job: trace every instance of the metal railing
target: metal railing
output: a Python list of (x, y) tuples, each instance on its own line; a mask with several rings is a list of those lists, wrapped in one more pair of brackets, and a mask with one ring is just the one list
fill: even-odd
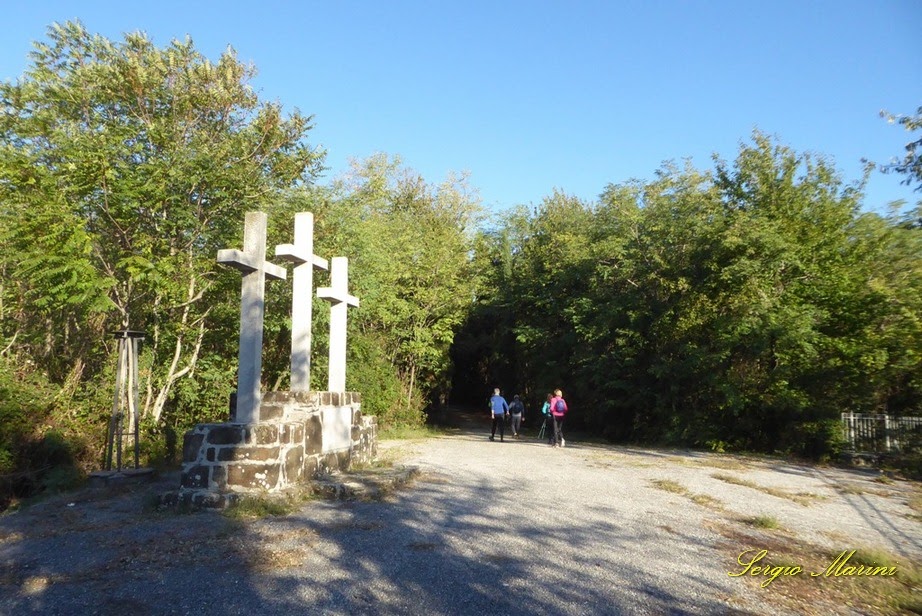
[(841, 413), (845, 439), (851, 451), (858, 453), (894, 453), (905, 452), (909, 447), (922, 447), (922, 417), (913, 416), (897, 417), (881, 414)]

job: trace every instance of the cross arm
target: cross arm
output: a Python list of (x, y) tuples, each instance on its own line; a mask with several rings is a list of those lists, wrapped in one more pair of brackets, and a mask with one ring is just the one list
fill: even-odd
[(359, 299), (342, 291), (342, 290), (330, 287), (322, 287), (317, 289), (317, 294), (321, 299), (325, 299), (333, 304), (340, 303), (345, 303), (350, 306), (359, 307)]
[(275, 247), (275, 253), (276, 257), (298, 265), (306, 263), (311, 263), (315, 269), (324, 270), (328, 270), (328, 264), (327, 260), (315, 255), (308, 254), (293, 244), (280, 244)]
[(267, 277), (280, 280), (286, 279), (287, 275), (286, 270), (282, 267), (266, 261), (263, 261), (253, 256), (236, 249), (220, 249), (217, 254), (217, 261), (235, 268), (244, 273), (249, 273), (260, 269), (260, 264)]

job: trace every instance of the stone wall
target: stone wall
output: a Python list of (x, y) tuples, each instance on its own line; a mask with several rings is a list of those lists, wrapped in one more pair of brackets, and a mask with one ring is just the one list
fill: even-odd
[(184, 435), (183, 462), (180, 491), (175, 495), (176, 501), (199, 506), (221, 506), (243, 494), (281, 491), (334, 470), (346, 470), (352, 463), (367, 463), (375, 458), (377, 447), (377, 428), (375, 418), (362, 416), (359, 394), (327, 392), (270, 392), (263, 397), (259, 423), (222, 423), (200, 424)]

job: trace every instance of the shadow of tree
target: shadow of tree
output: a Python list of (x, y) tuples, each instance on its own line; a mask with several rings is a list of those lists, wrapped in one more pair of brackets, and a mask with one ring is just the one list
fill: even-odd
[[(619, 493), (587, 503), (566, 501), (567, 476), (559, 474), (542, 482), (523, 482), (501, 469), (494, 474), (460, 468), (452, 474), (425, 473), (410, 490), (395, 492), (382, 501), (310, 502), (294, 514), (238, 523), (214, 512), (186, 515), (141, 513), (137, 495), (113, 501), (51, 502), (45, 507), (0, 519), (0, 613), (83, 614), (247, 614), (678, 614), (733, 613), (734, 586), (717, 564), (701, 565), (701, 554), (714, 547), (690, 529), (668, 528), (654, 520), (624, 521), (616, 499), (630, 497)], [(484, 440), (483, 433), (471, 432), (454, 438)], [(485, 451), (497, 444), (482, 444)]]

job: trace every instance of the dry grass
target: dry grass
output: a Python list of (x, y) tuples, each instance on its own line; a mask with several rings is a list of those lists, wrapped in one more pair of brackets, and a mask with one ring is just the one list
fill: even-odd
[(720, 500), (709, 495), (701, 494), (695, 494), (690, 497), (691, 501), (699, 505), (713, 509), (723, 509), (724, 505)]
[(775, 517), (767, 515), (761, 515), (743, 519), (745, 520), (743, 521), (756, 528), (772, 530), (773, 529), (777, 529), (781, 527), (780, 523)]
[(860, 495), (866, 492), (863, 488), (855, 484), (840, 484), (833, 487), (838, 493), (848, 495)]
[(664, 480), (660, 479), (650, 481), (654, 486), (664, 491), (684, 496), (696, 504), (712, 509), (719, 510), (723, 510), (723, 503), (717, 499), (708, 495), (691, 493), (687, 488), (672, 480)]
[(907, 501), (908, 506), (910, 507), (917, 516), (922, 514), (922, 493), (917, 492), (909, 497)]
[(756, 490), (775, 497), (789, 500), (803, 506), (808, 506), (815, 500), (820, 498), (815, 494), (804, 492), (792, 493), (783, 489), (760, 485), (752, 481), (744, 479), (723, 473), (713, 473), (711, 477), (731, 484), (745, 487)]
[(700, 465), (724, 470), (745, 471), (750, 470), (751, 466), (750, 464), (746, 464), (735, 458), (707, 458), (699, 462)]
[(653, 480), (651, 483), (658, 488), (665, 491), (678, 494), (685, 495), (689, 493), (687, 489), (677, 482), (670, 480)]
[[(727, 539), (720, 546), (727, 560), (729, 573), (741, 573), (745, 564), (763, 550), (767, 553), (757, 564), (772, 567), (799, 567), (801, 571), (793, 575), (780, 575), (769, 581), (770, 576), (756, 575), (745, 575), (734, 578), (765, 594), (766, 603), (773, 607), (772, 611), (790, 611), (801, 614), (822, 615), (841, 612), (844, 606), (850, 613), (857, 613), (888, 616), (915, 612), (922, 613), (922, 599), (918, 590), (922, 585), (922, 574), (912, 563), (885, 550), (869, 548), (851, 548), (834, 552), (785, 534), (752, 533), (722, 522), (714, 528)], [(861, 565), (875, 567), (896, 567), (895, 575), (856, 575), (857, 568)], [(856, 549), (838, 573), (833, 565), (837, 558), (844, 559), (852, 549)]]

